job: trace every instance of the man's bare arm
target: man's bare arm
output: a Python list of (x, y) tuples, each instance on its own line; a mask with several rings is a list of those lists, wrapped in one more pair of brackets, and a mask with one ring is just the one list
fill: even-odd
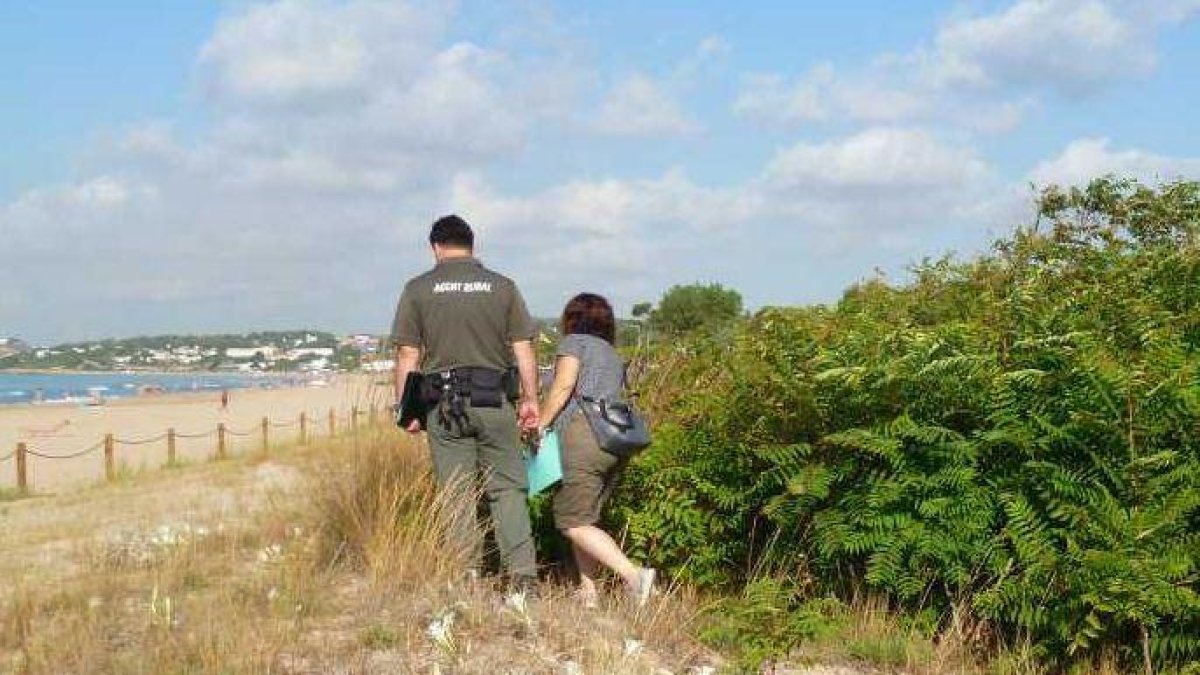
[(533, 430), (538, 427), (538, 379), (536, 357), (532, 343), (528, 340), (513, 342), (512, 345), (521, 382), (521, 395), (518, 411), (522, 429)]
[(531, 341), (519, 341), (512, 344), (521, 383), (521, 401), (537, 402), (538, 384), (536, 357)]

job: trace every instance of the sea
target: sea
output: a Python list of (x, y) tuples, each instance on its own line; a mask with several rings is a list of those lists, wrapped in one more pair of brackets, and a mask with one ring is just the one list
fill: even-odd
[(145, 373), (0, 373), (0, 405), (27, 403), (85, 403), (138, 396), (142, 392), (173, 393), (215, 391), (226, 389), (273, 388), (287, 383), (280, 377), (226, 373), (187, 373), (167, 374)]

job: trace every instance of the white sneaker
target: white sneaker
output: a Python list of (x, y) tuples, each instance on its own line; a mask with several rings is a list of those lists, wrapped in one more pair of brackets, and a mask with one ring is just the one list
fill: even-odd
[(598, 593), (594, 590), (587, 592), (581, 590), (577, 590), (574, 595), (576, 599), (583, 609), (590, 610), (598, 609), (599, 601)]
[(511, 591), (503, 597), (505, 607), (519, 615), (525, 616), (528, 612), (528, 599), (525, 591)]
[(628, 589), (629, 594), (636, 607), (641, 608), (647, 603), (654, 592), (654, 584), (656, 576), (656, 570), (652, 568), (646, 568), (644, 567), (639, 569), (637, 577), (637, 583)]

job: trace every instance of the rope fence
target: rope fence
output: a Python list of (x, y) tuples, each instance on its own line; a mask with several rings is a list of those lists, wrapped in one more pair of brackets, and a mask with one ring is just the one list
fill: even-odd
[(114, 439), (117, 444), (122, 445), (136, 446), (159, 442), (167, 438), (168, 434), (164, 433), (154, 437), (136, 440), (127, 440), (118, 438)]
[[(0, 465), (15, 458), (17, 490), (25, 494), (29, 494), (28, 457), (33, 457), (45, 460), (64, 460), (75, 459), (103, 450), (106, 481), (113, 482), (117, 475), (117, 446), (139, 447), (166, 441), (167, 457), (166, 467), (177, 465), (177, 440), (216, 439), (214, 460), (223, 460), (228, 457), (229, 437), (247, 438), (259, 435), (261, 454), (267, 455), (271, 447), (271, 429), (297, 428), (295, 442), (303, 447), (319, 434), (329, 439), (338, 436), (341, 429), (356, 433), (360, 425), (360, 420), (365, 418), (367, 424), (373, 425), (387, 419), (386, 411), (373, 404), (365, 410), (354, 405), (346, 415), (339, 415), (337, 410), (330, 408), (326, 414), (312, 411), (301, 412), (295, 421), (273, 421), (267, 417), (262, 418), (260, 424), (245, 430), (231, 429), (222, 422), (213, 430), (190, 433), (181, 433), (172, 428), (161, 434), (151, 437), (130, 439), (120, 438), (111, 433), (107, 434), (99, 442), (77, 451), (65, 453), (55, 453), (31, 447), (26, 441), (18, 441), (14, 450), (0, 456)], [(325, 424), (319, 424), (323, 416)]]
[[(39, 451), (26, 447), (24, 451), (26, 454), (44, 459), (56, 460), (63, 459), (74, 459), (89, 454), (98, 450), (104, 446), (105, 442), (103, 440), (91, 446), (75, 452), (63, 454), (55, 454)], [(20, 443), (16, 454), (21, 454)]]
[(196, 439), (209, 438), (217, 434), (216, 430), (194, 434), (175, 433), (176, 437), (180, 439)]

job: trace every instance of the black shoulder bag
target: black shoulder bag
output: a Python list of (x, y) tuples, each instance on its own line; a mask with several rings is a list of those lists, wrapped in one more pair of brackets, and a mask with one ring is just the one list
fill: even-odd
[(628, 458), (651, 444), (651, 438), (648, 428), (643, 418), (629, 403), (622, 401), (611, 401), (581, 396), (576, 393), (575, 398), (587, 421), (601, 449), (617, 457)]

